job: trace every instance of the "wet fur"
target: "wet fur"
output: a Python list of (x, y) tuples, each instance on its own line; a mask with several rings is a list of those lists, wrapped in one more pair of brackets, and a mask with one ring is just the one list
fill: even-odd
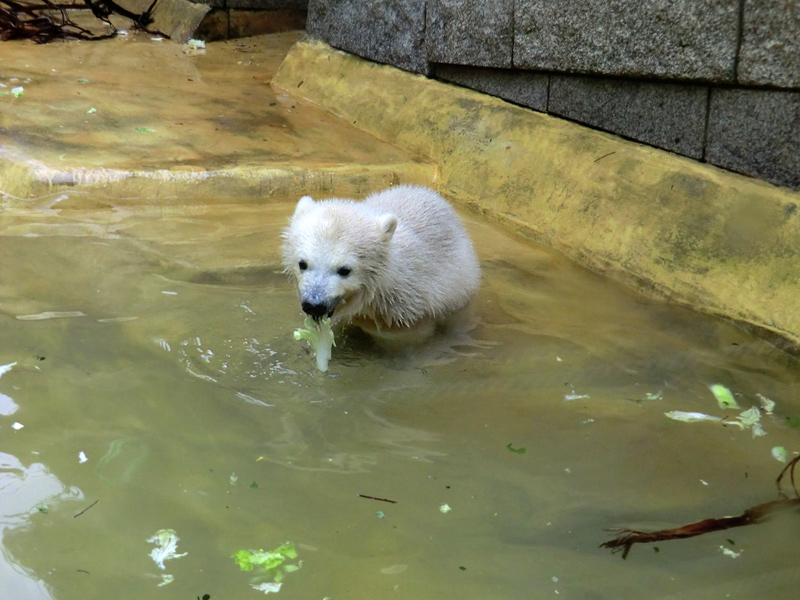
[[(324, 304), (333, 323), (351, 322), (375, 337), (429, 336), (438, 327), (445, 326), (466, 309), (480, 284), (480, 268), (468, 235), (455, 211), (439, 194), (427, 188), (414, 186), (398, 186), (371, 195), (361, 202), (345, 199), (331, 199), (317, 202), (307, 196), (301, 199), (283, 235), (282, 251), (284, 268), (296, 281), (301, 302)], [(342, 268), (350, 269), (346, 276), (340, 275)], [(307, 269), (298, 268), (302, 260)]]

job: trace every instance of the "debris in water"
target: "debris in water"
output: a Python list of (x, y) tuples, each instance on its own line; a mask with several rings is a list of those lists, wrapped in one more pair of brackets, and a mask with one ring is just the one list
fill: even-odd
[(92, 508), (96, 505), (98, 504), (99, 500), (95, 500), (94, 502), (84, 509), (78, 513), (72, 516), (74, 517), (72, 518), (76, 518), (82, 515)]
[(721, 384), (714, 384), (709, 386), (710, 389), (714, 395), (718, 402), (720, 407), (724, 409), (732, 408), (735, 409), (740, 409), (730, 390)]
[(673, 411), (664, 413), (668, 418), (679, 421), (689, 423), (704, 421), (721, 422), (725, 420), (719, 417), (697, 412)]
[(359, 497), (363, 498), (368, 499), (385, 502), (395, 504), (397, 503), (397, 501), (389, 499), (376, 497), (371, 496), (362, 494), (358, 494)]
[(776, 403), (767, 397), (759, 393), (756, 393), (756, 397), (758, 398), (762, 408), (766, 414), (770, 415), (773, 414), (774, 409)]
[(784, 447), (780, 446), (772, 447), (771, 453), (773, 457), (777, 460), (782, 463), (786, 463), (788, 459), (788, 455), (787, 451)]
[(738, 558), (741, 554), (741, 552), (736, 552), (724, 546), (720, 545), (719, 548), (722, 553), (732, 558)]
[[(622, 559), (626, 558), (632, 546), (637, 543), (649, 543), (693, 537), (712, 532), (750, 525), (763, 523), (779, 512), (800, 507), (800, 494), (795, 486), (794, 470), (800, 459), (800, 455), (785, 466), (777, 478), (776, 483), (780, 499), (755, 506), (747, 510), (739, 516), (718, 518), (711, 518), (680, 527), (652, 532), (646, 532), (623, 528), (611, 529), (618, 534), (614, 539), (603, 543), (600, 547), (609, 549), (613, 552), (622, 552)], [(795, 498), (788, 498), (781, 488), (783, 480), (788, 472)]]
[(665, 413), (668, 418), (679, 421), (689, 423), (704, 421), (718, 422), (723, 424), (736, 426), (742, 429), (750, 429), (752, 433), (753, 437), (759, 437), (767, 434), (760, 422), (761, 414), (760, 409), (755, 406), (742, 412), (734, 420), (727, 417), (719, 417), (697, 412), (673, 411)]
[(525, 447), (514, 448), (510, 442), (506, 447), (509, 451), (519, 454), (523, 454), (527, 451)]
[(322, 372), (327, 372), (332, 350), (335, 345), (334, 335), (331, 328), (330, 319), (323, 319), (317, 322), (309, 314), (304, 321), (304, 328), (299, 328), (294, 332), (293, 336), (296, 341), (305, 340), (310, 344), (316, 356), (317, 367)]
[(150, 556), (160, 569), (165, 569), (164, 561), (178, 558), (186, 556), (186, 552), (179, 554), (177, 552), (177, 543), (179, 539), (175, 531), (171, 529), (163, 529), (156, 532), (154, 535), (147, 539), (147, 542), (156, 544), (156, 547), (150, 552)]
[(88, 461), (88, 458), (84, 452), (85, 451), (80, 451), (78, 456), (79, 462), (80, 464), (84, 463)]
[(256, 569), (258, 573), (255, 580), (250, 582), (252, 587), (265, 593), (280, 591), (281, 583), (286, 574), (296, 571), (301, 567), (302, 561), (296, 564), (284, 564), (289, 560), (294, 560), (298, 556), (293, 543), (287, 542), (270, 552), (241, 549), (231, 556), (242, 571), (252, 571)]
[(440, 512), (445, 513), (445, 514), (451, 511), (452, 509), (448, 504), (444, 504), (440, 506)]

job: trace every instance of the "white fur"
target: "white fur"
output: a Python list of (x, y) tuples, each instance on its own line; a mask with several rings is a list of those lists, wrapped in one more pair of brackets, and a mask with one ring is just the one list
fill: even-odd
[[(450, 315), (466, 306), (479, 287), (480, 267), (468, 235), (455, 211), (439, 194), (427, 188), (403, 185), (370, 195), (362, 202), (337, 198), (316, 202), (308, 196), (301, 198), (287, 228), (283, 232), (283, 262), (286, 272), (295, 277), (301, 302), (324, 306), (333, 323), (350, 320), (359, 325), (366, 323), (378, 330), (415, 327), (423, 322), (441, 323)], [(343, 277), (342, 267), (351, 270)], [(307, 267), (303, 270), (299, 267), (302, 260)]]

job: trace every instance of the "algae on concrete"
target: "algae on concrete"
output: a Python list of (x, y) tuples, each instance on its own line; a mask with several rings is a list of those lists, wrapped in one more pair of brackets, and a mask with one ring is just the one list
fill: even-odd
[(506, 103), (498, 99), (357, 58), (316, 41), (303, 41), (294, 47), (273, 80), (274, 85), (317, 104), (379, 138), (436, 162), (442, 170), (437, 185), (446, 193), (562, 252), (588, 267), (608, 275), (646, 294), (658, 296), (751, 326), (788, 350), (800, 349), (800, 213), (800, 193), (781, 188)]

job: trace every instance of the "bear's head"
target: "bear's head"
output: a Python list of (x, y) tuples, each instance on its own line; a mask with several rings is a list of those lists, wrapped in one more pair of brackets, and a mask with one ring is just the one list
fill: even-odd
[(390, 214), (375, 214), (359, 203), (349, 200), (333, 199), (316, 202), (308, 195), (300, 199), (288, 226), (283, 233), (282, 258), (285, 271), (295, 278), (303, 311), (316, 319), (329, 318), (334, 323), (356, 316), (379, 292), (389, 261), (390, 244), (398, 224), (397, 216)]

